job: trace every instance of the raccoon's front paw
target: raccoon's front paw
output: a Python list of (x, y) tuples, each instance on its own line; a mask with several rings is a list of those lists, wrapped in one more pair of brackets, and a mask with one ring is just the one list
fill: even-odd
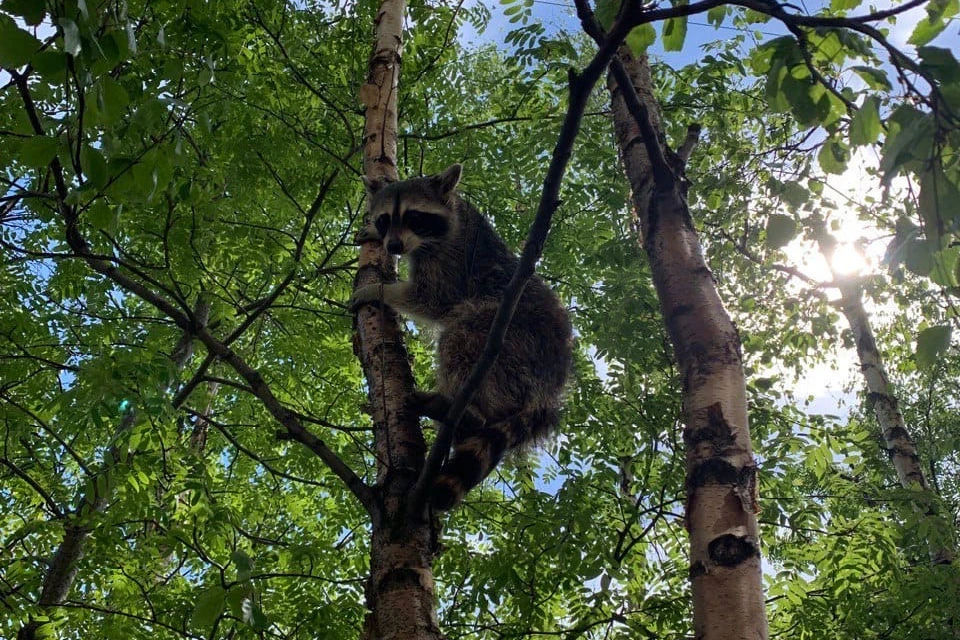
[(369, 226), (365, 226), (357, 232), (354, 238), (354, 243), (358, 245), (368, 242), (380, 242), (382, 239), (379, 233), (376, 229)]
[(381, 294), (382, 286), (378, 284), (372, 284), (370, 285), (365, 285), (355, 290), (347, 305), (350, 311), (354, 313), (363, 305), (372, 303), (381, 304), (382, 295)]

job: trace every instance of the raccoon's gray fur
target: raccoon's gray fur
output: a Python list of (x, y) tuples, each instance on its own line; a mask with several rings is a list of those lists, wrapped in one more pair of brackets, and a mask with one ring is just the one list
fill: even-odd
[[(442, 420), (452, 398), (461, 388), (482, 351), (503, 293), (519, 262), (483, 216), (456, 193), (462, 167), (455, 164), (439, 174), (397, 182), (366, 178), (371, 226), (361, 233), (361, 239), (379, 238), (391, 254), (404, 254), (409, 262), (409, 281), (383, 285), (369, 285), (356, 290), (350, 308), (379, 300), (414, 319), (438, 328), (438, 392), (416, 394), (421, 414)], [(431, 491), (431, 504), (442, 511), (453, 507), (493, 470), (505, 452), (544, 437), (558, 424), (560, 403), (571, 362), (571, 326), (565, 309), (557, 297), (538, 276), (531, 277), (523, 291), (498, 358), (475, 395), (467, 415), (457, 428), (451, 457), (445, 462)]]

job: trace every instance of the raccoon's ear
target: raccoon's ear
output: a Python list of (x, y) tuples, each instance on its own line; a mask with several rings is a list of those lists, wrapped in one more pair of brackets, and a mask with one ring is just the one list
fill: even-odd
[(445, 195), (453, 191), (459, 182), (462, 171), (462, 165), (458, 164), (454, 164), (437, 175), (430, 176), (430, 180), (434, 187), (438, 190), (440, 194)]
[(387, 185), (394, 181), (386, 177), (379, 177), (375, 178), (364, 175), (361, 179), (366, 189), (368, 196), (371, 196), (375, 194)]

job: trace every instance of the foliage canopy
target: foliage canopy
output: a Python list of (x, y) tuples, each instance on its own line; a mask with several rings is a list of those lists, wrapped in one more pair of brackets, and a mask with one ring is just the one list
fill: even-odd
[[(376, 474), (364, 384), (352, 349), (348, 299), (363, 204), (359, 180), (363, 119), (357, 98), (366, 70), (375, 3), (162, 0), (114, 2), (4, 0), (0, 7), (0, 224), (0, 414), (4, 426), (0, 464), (0, 635), (11, 638), (31, 619), (62, 637), (355, 637), (363, 623), (370, 525), (356, 499), (313, 451), (277, 433), (275, 417), (228, 359), (182, 337), (201, 324), (269, 386), (273, 396), (370, 485)], [(771, 37), (756, 30), (784, 9), (756, 1), (715, 6), (706, 20), (740, 30), (734, 38), (705, 45), (692, 65), (655, 66), (669, 136), (679, 141), (691, 121), (706, 132), (690, 163), (691, 203), (722, 293), (741, 330), (750, 376), (751, 423), (762, 466), (764, 550), (772, 632), (794, 638), (955, 638), (960, 586), (955, 566), (928, 566), (925, 554), (930, 536), (951, 542), (957, 523), (957, 355), (950, 342), (960, 284), (960, 161), (960, 63), (936, 38), (957, 14), (957, 0), (931, 0), (909, 39), (917, 55), (894, 54), (870, 33), (827, 22), (856, 12), (859, 2), (840, 0)], [(596, 94), (584, 123), (540, 270), (570, 305), (578, 337), (578, 360), (560, 437), (531, 459), (510, 461), (446, 522), (437, 572), (441, 625), (448, 637), (681, 637), (689, 632), (678, 385), (649, 272), (630, 223), (627, 188), (611, 136), (606, 95)], [(430, 173), (456, 161), (466, 165), (462, 189), (513, 247), (525, 238), (565, 102), (567, 70), (591, 53), (584, 37), (544, 27), (529, 0), (506, 3), (508, 48), (464, 48), (456, 34), (466, 24), (482, 32), (493, 15), (483, 4), (410, 3), (400, 97), (400, 175)], [(826, 286), (797, 279), (788, 266), (793, 248), (852, 218), (889, 243), (884, 261), (862, 283), (881, 308), (879, 338), (937, 495), (899, 488), (866, 405), (847, 416), (812, 415), (790, 392), (790, 370), (807, 371), (847, 338)], [(63, 607), (40, 607), (49, 560), (72, 532), (86, 547)], [(680, 51), (689, 37), (687, 16), (674, 16), (636, 29), (629, 45)], [(879, 151), (878, 167), (866, 171), (885, 190), (847, 201), (830, 180), (868, 152)], [(432, 386), (429, 341), (411, 325), (408, 338), (419, 386)], [(935, 505), (947, 525), (934, 531), (912, 504)]]

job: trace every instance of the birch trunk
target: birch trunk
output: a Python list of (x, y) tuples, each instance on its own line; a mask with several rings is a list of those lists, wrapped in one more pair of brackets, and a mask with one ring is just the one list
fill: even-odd
[[(437, 526), (432, 522), (412, 522), (406, 518), (406, 500), (425, 462), (426, 446), (419, 424), (419, 416), (409, 410), (414, 381), (397, 314), (391, 310), (367, 304), (356, 315), (355, 348), (367, 379), (374, 427), (374, 445), (377, 458), (377, 504), (373, 510), (370, 574), (366, 589), (368, 613), (362, 635), (363, 640), (387, 639), (438, 640), (442, 637), (437, 622), (432, 562), (436, 552)], [(364, 171), (367, 176), (397, 179), (397, 95), (401, 58), (402, 29), (405, 7), (404, 0), (382, 0), (376, 19), (374, 47), (367, 82), (361, 88), (360, 99), (366, 109), (364, 135)], [(355, 287), (396, 280), (395, 263), (378, 242), (365, 242), (361, 247)]]
[[(687, 205), (682, 159), (676, 153), (663, 149), (672, 173), (677, 177), (672, 187), (665, 190), (654, 175), (658, 168), (652, 161), (637, 119), (628, 108), (621, 90), (612, 74), (608, 79), (614, 117), (616, 139), (633, 192), (634, 220), (650, 262), (656, 288), (681, 375), (686, 453), (686, 524), (689, 531), (695, 638), (708, 640), (759, 639), (768, 637), (762, 588), (758, 527), (757, 470), (751, 449), (739, 335), (722, 304), (703, 255)], [(618, 53), (662, 148), (663, 128), (646, 57), (635, 58), (625, 46)]]
[[(103, 467), (90, 484), (91, 490), (84, 494), (64, 528), (63, 537), (50, 562), (49, 568), (44, 577), (39, 604), (48, 614), (53, 614), (58, 606), (65, 602), (72, 588), (79, 570), (79, 564), (85, 554), (88, 541), (95, 528), (88, 523), (98, 514), (104, 513), (109, 504), (111, 482), (109, 478), (124, 458), (120, 449), (112, 445), (104, 457)], [(180, 340), (171, 356), (177, 373), (183, 370), (193, 354), (192, 336), (186, 333)], [(17, 640), (36, 640), (48, 636), (49, 632), (43, 629), (48, 620), (31, 620), (18, 631)], [(136, 414), (132, 409), (121, 421), (116, 430), (118, 436), (129, 430), (135, 424)], [(210, 310), (209, 303), (198, 303), (196, 315), (200, 324), (205, 324)], [(171, 379), (159, 386), (161, 395), (168, 393), (175, 380)], [(101, 486), (99, 478), (108, 479)]]
[[(850, 326), (855, 342), (861, 370), (882, 436), (901, 485), (905, 488), (918, 488), (925, 491), (929, 490), (915, 445), (909, 433), (897, 399), (888, 378), (865, 310), (862, 303), (860, 287), (854, 279), (837, 278), (834, 274), (841, 296), (841, 309)], [(934, 564), (951, 564), (954, 557), (953, 550), (934, 537), (929, 537), (928, 543), (931, 560)], [(933, 518), (937, 517), (927, 504), (924, 515)], [(940, 527), (932, 527), (935, 532)]]

